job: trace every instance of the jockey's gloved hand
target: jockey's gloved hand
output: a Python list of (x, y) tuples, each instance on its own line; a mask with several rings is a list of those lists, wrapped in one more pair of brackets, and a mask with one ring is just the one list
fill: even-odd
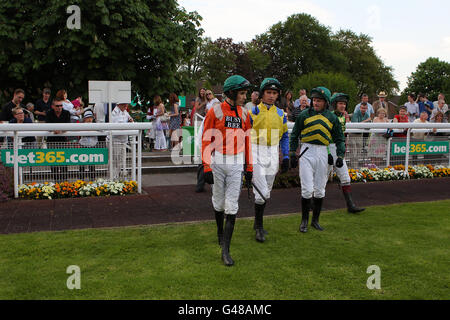
[(296, 152), (292, 152), (290, 155), (290, 162), (291, 168), (297, 168), (298, 164), (298, 158), (296, 154), (294, 153)]
[(205, 173), (204, 178), (205, 182), (211, 185), (215, 184), (214, 183), (214, 179), (212, 171), (210, 171)]
[(247, 188), (251, 188), (252, 184), (253, 173), (249, 171), (246, 171), (245, 174), (245, 179)]
[(331, 165), (329, 166), (334, 165), (334, 160), (332, 155), (330, 154), (328, 154), (328, 164)]
[(344, 162), (343, 158), (339, 157), (338, 158), (336, 162), (336, 167), (338, 168), (342, 168), (344, 164)]
[(281, 173), (283, 174), (287, 172), (288, 172), (289, 168), (289, 164), (290, 160), (288, 158), (284, 158), (286, 159), (283, 159), (281, 166)]

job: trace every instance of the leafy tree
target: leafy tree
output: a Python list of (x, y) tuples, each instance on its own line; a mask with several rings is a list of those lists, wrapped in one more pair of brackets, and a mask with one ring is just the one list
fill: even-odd
[(372, 39), (368, 36), (364, 34), (358, 35), (349, 30), (341, 30), (331, 37), (337, 42), (338, 50), (344, 56), (346, 69), (345, 73), (354, 80), (356, 81), (358, 89), (358, 97), (364, 93), (371, 94), (375, 94), (382, 90), (392, 95), (398, 89), (398, 83), (394, 78), (392, 73), (393, 71), (392, 67), (385, 66), (382, 60), (377, 56), (375, 51), (372, 46)]
[[(192, 81), (188, 81), (177, 73), (178, 61), (195, 54), (197, 43), (202, 31), (199, 27), (201, 18), (196, 12), (187, 12), (178, 6), (176, 0), (102, 0), (84, 1), (62, 0), (18, 0), (0, 2), (0, 49), (0, 67), (3, 71), (0, 77), (0, 86), (8, 95), (14, 88), (23, 87), (29, 95), (36, 97), (38, 88), (49, 86), (54, 89), (67, 88), (70, 97), (81, 94), (87, 96), (87, 80), (132, 80), (133, 88), (144, 96), (189, 90), (193, 85)], [(81, 8), (81, 26), (80, 30), (67, 28), (66, 23), (69, 16), (66, 11), (67, 7), (75, 4)]]
[(258, 36), (253, 41), (253, 45), (271, 58), (271, 63), (264, 71), (266, 75), (273, 76), (280, 80), (285, 87), (291, 87), (296, 79), (300, 76), (315, 71), (333, 71), (337, 72), (344, 71), (345, 59), (337, 50), (336, 44), (331, 40), (331, 29), (322, 25), (313, 17), (307, 14), (293, 14), (284, 22), (280, 22), (272, 26), (269, 31)]
[(308, 93), (314, 88), (321, 86), (324, 86), (330, 90), (332, 94), (336, 92), (345, 93), (349, 95), (350, 99), (348, 108), (348, 112), (353, 112), (354, 108), (359, 100), (358, 95), (358, 90), (357, 83), (353, 80), (345, 75), (338, 73), (333, 73), (313, 72), (306, 75), (301, 76), (295, 81), (294, 86), (294, 92), (299, 92), (300, 89), (306, 89)]
[(426, 93), (430, 100), (436, 100), (440, 92), (441, 93), (445, 93), (447, 98), (450, 94), (450, 63), (431, 57), (424, 62), (419, 64), (415, 72), (414, 71), (408, 79), (407, 87), (404, 91), (404, 95), (411, 93)]
[(204, 79), (208, 81), (210, 85), (214, 85), (223, 84), (226, 79), (227, 78), (232, 75), (235, 69), (235, 55), (229, 50), (225, 50), (222, 46), (225, 44), (220, 44), (220, 38), (219, 43), (215, 40), (214, 42), (208, 39), (204, 48), (202, 66), (202, 72), (204, 76)]

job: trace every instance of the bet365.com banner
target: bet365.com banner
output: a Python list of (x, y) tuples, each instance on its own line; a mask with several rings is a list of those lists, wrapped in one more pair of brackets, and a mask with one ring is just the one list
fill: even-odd
[[(60, 166), (83, 165), (101, 165), (108, 164), (108, 148), (78, 148), (74, 149), (18, 149), (18, 165), (22, 167), (37, 166)], [(13, 167), (14, 163), (14, 151), (11, 149), (7, 149), (1, 151), (1, 159), (4, 166), (9, 167)]]
[[(410, 142), (410, 155), (425, 154), (449, 154), (449, 141), (429, 141), (427, 142)], [(406, 142), (393, 142), (391, 151), (392, 155), (397, 156), (406, 155)]]

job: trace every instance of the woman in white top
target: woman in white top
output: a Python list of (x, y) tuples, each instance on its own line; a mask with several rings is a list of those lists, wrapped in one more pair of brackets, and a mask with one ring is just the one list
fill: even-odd
[(207, 102), (206, 107), (206, 114), (212, 106), (217, 103), (221, 104), (220, 103), (220, 102), (215, 96), (211, 90), (207, 90), (206, 93)]

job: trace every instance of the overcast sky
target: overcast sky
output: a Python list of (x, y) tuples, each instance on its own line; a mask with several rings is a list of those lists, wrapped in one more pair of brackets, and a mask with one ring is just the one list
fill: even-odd
[(354, 0), (272, 0), (178, 0), (179, 4), (189, 11), (197, 11), (203, 18), (202, 27), (205, 31), (204, 36), (210, 37), (214, 40), (220, 37), (231, 37), (236, 42), (250, 41), (254, 36), (265, 32), (274, 24), (280, 21), (285, 21), (288, 16), (297, 13), (307, 13), (317, 18), (321, 24), (328, 26), (335, 32), (341, 29), (349, 29), (357, 33), (367, 34), (373, 38), (373, 46), (386, 65), (394, 67), (394, 76), (400, 83), (401, 91), (406, 87), (407, 77), (416, 70), (417, 65), (431, 56), (450, 62), (450, 2), (445, 0), (378, 0), (374, 1)]

